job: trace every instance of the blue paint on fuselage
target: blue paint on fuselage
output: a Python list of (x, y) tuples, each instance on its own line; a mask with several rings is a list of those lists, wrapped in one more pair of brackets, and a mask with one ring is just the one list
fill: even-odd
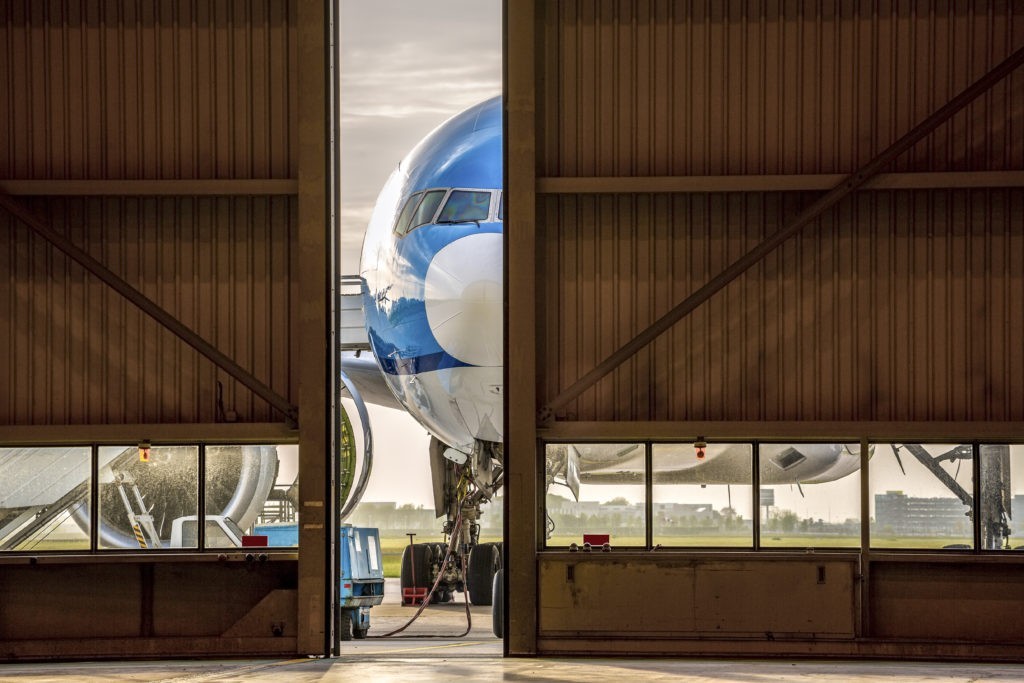
[(438, 369), (471, 366), (445, 352), (431, 332), (424, 303), (424, 280), (433, 257), (446, 246), (468, 235), (484, 232), (502, 233), (502, 222), (426, 224), (399, 236), (394, 230), (395, 218), (409, 196), (422, 190), (452, 188), (493, 190), (502, 188), (501, 97), (495, 97), (458, 114), (431, 133), (403, 160), (382, 192), (364, 240), (362, 272), (364, 316), (372, 348), (383, 370), (390, 375), (411, 375)]

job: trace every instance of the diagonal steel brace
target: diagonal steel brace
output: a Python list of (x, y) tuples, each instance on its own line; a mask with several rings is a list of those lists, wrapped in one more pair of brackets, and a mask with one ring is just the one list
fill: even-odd
[(1024, 62), (1024, 49), (1022, 47), (924, 120), (902, 137), (838, 184), (781, 228), (732, 264), (608, 357), (545, 405), (537, 414), (541, 424), (552, 421), (555, 411), (573, 400), (721, 290), (827, 210), (855, 191), (922, 139), (1004, 78)]
[(74, 261), (112, 288), (191, 347), (210, 360), (217, 366), (284, 414), (290, 426), (298, 427), (298, 408), (193, 331), (156, 303), (65, 237), (54, 230), (25, 206), (8, 194), (0, 193), (0, 206)]

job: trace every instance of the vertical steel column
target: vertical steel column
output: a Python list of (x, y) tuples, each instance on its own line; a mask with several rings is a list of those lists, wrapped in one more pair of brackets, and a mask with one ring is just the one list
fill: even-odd
[(855, 578), (855, 597), (860, 609), (856, 612), (857, 620), (855, 632), (858, 637), (869, 637), (870, 611), (869, 591), (870, 565), (870, 461), (869, 440), (865, 437), (860, 440), (861, 482), (860, 480), (861, 540), (858, 574)]
[(645, 455), (645, 549), (649, 550), (654, 547), (653, 538), (653, 447), (651, 441), (644, 442)]
[(328, 19), (325, 33), (326, 49), (325, 56), (328, 68), (326, 83), (327, 98), (325, 112), (328, 134), (328, 209), (330, 216), (326, 225), (328, 248), (328, 287), (327, 294), (330, 311), (327, 386), (327, 404), (329, 408), (329, 430), (327, 435), (330, 475), (324, 483), (324, 498), (330, 507), (326, 512), (326, 524), (328, 551), (328, 580), (325, 618), (331, 627), (330, 652), (336, 656), (340, 654), (340, 641), (339, 578), (341, 574), (341, 551), (339, 538), (342, 503), (339, 487), (342, 424), (340, 396), (341, 386), (340, 332), (341, 326), (341, 294), (339, 273), (341, 260), (339, 233), (340, 195), (340, 78), (338, 59), (340, 47), (339, 2), (327, 2)]
[(505, 506), (504, 525), (506, 566), (505, 570), (504, 651), (506, 655), (534, 655), (537, 650), (537, 551), (543, 535), (543, 516), (538, 513), (544, 490), (539, 486), (537, 471), (543, 468), (543, 447), (537, 438), (536, 411), (537, 392), (536, 371), (537, 366), (536, 217), (536, 103), (538, 76), (538, 17), (541, 13), (539, 0), (503, 1), (504, 140), (504, 182), (506, 201), (506, 228), (503, 235), (505, 260), (503, 281), (506, 304), (504, 314), (504, 383), (506, 391), (504, 410), (505, 460)]
[(297, 68), (298, 94), (296, 118), (299, 189), (297, 256), (298, 290), (295, 365), (297, 369), (299, 406), (303, 417), (299, 432), (299, 531), (297, 649), (299, 654), (328, 656), (331, 652), (333, 625), (331, 539), (332, 488), (331, 465), (332, 458), (331, 375), (332, 342), (330, 293), (334, 276), (331, 271), (330, 173), (326, 114), (328, 107), (327, 79), (328, 23), (327, 4), (321, 0), (301, 0), (289, 6), (296, 17)]
[(760, 443), (756, 441), (752, 443), (751, 456), (752, 461), (753, 505), (752, 518), (753, 550), (760, 550), (760, 528), (761, 524), (760, 505), (760, 451), (759, 447)]

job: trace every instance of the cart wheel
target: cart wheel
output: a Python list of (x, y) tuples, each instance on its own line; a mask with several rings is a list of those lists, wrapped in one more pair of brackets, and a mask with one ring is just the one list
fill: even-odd
[(367, 636), (368, 628), (363, 628), (361, 629), (353, 629), (353, 635), (355, 639), (365, 639)]
[(339, 632), (338, 636), (340, 641), (350, 641), (353, 637), (353, 611), (346, 609), (342, 611), (340, 619), (338, 620)]

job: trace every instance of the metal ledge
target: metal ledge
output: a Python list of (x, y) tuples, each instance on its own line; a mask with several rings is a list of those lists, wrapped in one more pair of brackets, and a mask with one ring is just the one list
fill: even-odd
[(12, 195), (31, 196), (265, 196), (298, 194), (298, 180), (294, 179), (91, 179), (10, 179), (0, 181), (0, 192)]
[(283, 423), (180, 423), (89, 425), (0, 425), (0, 447), (102, 444), (132, 444), (147, 440), (153, 443), (221, 443), (235, 445), (254, 444), (265, 445), (294, 444), (298, 442), (298, 431)]
[[(798, 174), (791, 175), (654, 176), (644, 177), (541, 177), (537, 179), (536, 192), (543, 194), (592, 194), (761, 192), (828, 191), (847, 178), (846, 174)], [(882, 173), (868, 181), (859, 189), (866, 190), (999, 188), (1006, 187), (1024, 187), (1024, 171), (971, 171), (960, 172)]]
[(873, 441), (891, 440), (942, 443), (964, 439), (989, 441), (1024, 442), (1024, 422), (891, 421), (757, 421), (654, 422), (650, 421), (618, 422), (593, 422), (555, 421), (537, 428), (538, 437), (545, 440), (593, 442), (606, 441), (691, 441), (699, 435), (710, 441), (743, 440), (811, 440), (858, 441), (864, 438)]
[(227, 552), (210, 549), (204, 552), (182, 552), (170, 550), (140, 550), (136, 552), (100, 551), (93, 554), (83, 554), (64, 552), (41, 553), (5, 552), (0, 554), (0, 566), (49, 565), (68, 565), (153, 564), (194, 563), (236, 563), (255, 562), (246, 558), (247, 555), (267, 554), (267, 561), (254, 561), (260, 565), (269, 562), (298, 561), (298, 550), (279, 550), (256, 547), (244, 551), (235, 548)]

